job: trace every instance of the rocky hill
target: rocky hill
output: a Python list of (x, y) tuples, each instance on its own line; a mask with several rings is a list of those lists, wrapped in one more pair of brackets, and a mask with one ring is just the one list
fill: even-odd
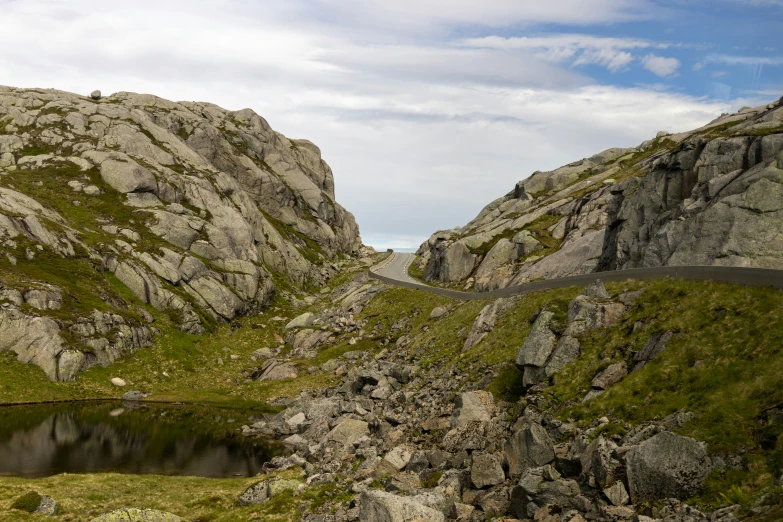
[[(289, 141), (269, 130), (257, 116), (125, 94), (99, 100), (43, 91), (8, 91), (1, 119), (4, 169), (0, 182), (4, 257), (0, 258), (3, 304), (0, 315), (0, 352), (0, 403), (123, 398), (107, 415), (145, 411), (145, 401), (225, 405), (222, 415), (203, 409), (193, 420), (228, 439), (276, 440), (286, 451), (263, 464), (260, 476), (225, 479), (139, 475), (101, 474), (61, 474), (42, 480), (0, 476), (0, 511), (23, 521), (53, 502), (61, 504), (63, 520), (301, 520), (306, 522), (521, 521), (546, 522), (771, 522), (783, 519), (783, 355), (783, 291), (769, 288), (669, 279), (612, 282), (534, 292), (496, 300), (459, 300), (420, 290), (391, 287), (369, 277), (365, 267), (385, 257), (336, 259), (361, 247), (351, 217), (333, 202), (330, 174), (310, 144)], [(659, 137), (637, 149), (612, 150), (551, 173), (537, 173), (463, 229), (437, 234), (422, 250), (429, 277), (484, 288), (537, 278), (661, 263), (727, 263), (780, 267), (782, 211), (781, 105), (777, 104), (725, 117), (694, 133)], [(147, 344), (151, 347), (105, 368), (110, 362)], [(12, 448), (30, 445), (22, 432)], [(106, 112), (130, 115), (103, 120)], [(54, 437), (68, 438), (55, 424)]]
[(463, 227), (435, 233), (418, 250), (423, 278), (482, 291), (543, 279), (608, 270), (669, 265), (709, 265), (783, 268), (783, 100), (765, 106), (741, 109), (737, 114), (724, 115), (700, 129), (673, 135), (663, 133), (635, 148), (609, 150), (549, 172), (537, 172), (520, 182), (509, 193), (486, 206), (476, 218)]
[(315, 145), (308, 141), (287, 139), (251, 110), (229, 111), (208, 103), (173, 102), (149, 95), (126, 93), (87, 97), (59, 91), (0, 87), (0, 276), (3, 305), (0, 309), (0, 350), (15, 350), (20, 361), (38, 364), (50, 379), (66, 381), (91, 365), (105, 365), (150, 343), (157, 330), (152, 324), (159, 311), (182, 331), (200, 333), (210, 326), (265, 307), (277, 290), (320, 286), (337, 272), (336, 259), (359, 250), (361, 243), (355, 219), (335, 201), (333, 174)]

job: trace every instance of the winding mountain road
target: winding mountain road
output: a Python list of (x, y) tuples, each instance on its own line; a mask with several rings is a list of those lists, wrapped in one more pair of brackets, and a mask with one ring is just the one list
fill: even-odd
[(375, 273), (389, 278), (395, 281), (403, 282), (415, 285), (418, 287), (429, 288), (429, 285), (424, 284), (408, 275), (408, 270), (409, 266), (415, 259), (416, 255), (408, 253), (397, 253), (395, 252), (380, 264), (370, 269), (371, 273)]
[(415, 258), (414, 254), (396, 252), (379, 264), (369, 269), (369, 277), (396, 286), (421, 290), (463, 300), (473, 300), (497, 298), (537, 291), (588, 285), (598, 279), (604, 282), (612, 282), (630, 280), (647, 280), (667, 277), (698, 281), (716, 281), (750, 286), (769, 287), (783, 289), (783, 270), (736, 267), (704, 266), (670, 266), (608, 271), (546, 280), (485, 292), (463, 292), (426, 285), (408, 276), (408, 268)]

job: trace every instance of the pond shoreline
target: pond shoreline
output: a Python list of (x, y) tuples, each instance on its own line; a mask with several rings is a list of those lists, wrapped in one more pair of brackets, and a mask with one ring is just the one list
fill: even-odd
[(242, 407), (237, 406), (236, 403), (231, 403), (192, 401), (177, 401), (148, 399), (136, 400), (124, 400), (120, 397), (115, 398), (103, 398), (69, 399), (42, 401), (20, 402), (0, 402), (0, 409), (4, 407), (69, 404), (110, 402), (114, 401), (144, 404), (169, 405), (175, 406), (179, 405), (209, 407), (213, 408), (239, 411), (244, 410), (263, 410), (263, 413), (275, 413), (285, 408), (272, 406), (265, 402), (253, 401), (246, 402), (255, 402), (256, 406)]
[(224, 408), (206, 405), (150, 401), (123, 401), (114, 399), (86, 400), (0, 405), (0, 475), (34, 478), (66, 473), (87, 473), (116, 472), (130, 474), (188, 475), (207, 478), (248, 477), (258, 474), (265, 463), (285, 451), (280, 441), (245, 438), (240, 431), (241, 426), (252, 422), (262, 413), (256, 408)]

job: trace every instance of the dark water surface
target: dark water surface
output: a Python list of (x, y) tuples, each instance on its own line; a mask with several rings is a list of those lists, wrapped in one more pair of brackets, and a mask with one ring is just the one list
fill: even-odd
[(208, 477), (245, 477), (257, 474), (264, 463), (280, 452), (278, 446), (248, 440), (236, 431), (237, 426), (248, 423), (248, 412), (187, 405), (150, 405), (141, 407), (137, 404), (101, 402), (13, 406), (0, 407), (0, 476), (44, 477), (61, 473), (81, 473), (114, 472), (140, 474), (184, 475)]

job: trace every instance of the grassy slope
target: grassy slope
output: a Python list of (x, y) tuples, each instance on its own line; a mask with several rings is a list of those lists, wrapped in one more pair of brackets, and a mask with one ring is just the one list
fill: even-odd
[[(629, 282), (606, 285), (613, 295), (644, 287), (644, 293), (618, 326), (584, 336), (582, 357), (560, 372), (545, 398), (563, 420), (571, 418), (585, 426), (606, 414), (615, 422), (603, 430), (624, 434), (626, 427), (661, 418), (682, 409), (696, 413), (695, 419), (678, 431), (707, 442), (712, 454), (744, 454), (749, 470), (714, 472), (699, 503), (715, 506), (724, 502), (746, 500), (779, 477), (783, 462), (783, 426), (759, 426), (759, 418), (764, 410), (783, 404), (783, 374), (776, 370), (783, 366), (783, 322), (779, 321), (783, 292), (723, 284), (662, 280), (650, 283)], [(424, 361), (447, 360), (477, 379), (488, 365), (498, 370), (488, 390), (511, 401), (522, 398), (521, 374), (511, 362), (529, 330), (533, 316), (545, 305), (563, 313), (580, 288), (528, 294), (499, 319), (495, 330), (471, 350), (460, 352), (471, 321), (484, 303), (477, 302), (460, 304), (455, 311), (416, 339), (413, 348), (424, 356)], [(585, 404), (580, 402), (596, 373), (611, 363), (631, 359), (653, 333), (671, 330), (677, 334), (657, 360), (623, 380), (602, 396)], [(634, 331), (633, 326), (639, 320), (644, 325)]]
[[(218, 327), (211, 333), (201, 336), (185, 334), (172, 327), (163, 315), (156, 324), (162, 331), (162, 335), (156, 338), (152, 347), (141, 350), (132, 356), (118, 361), (107, 368), (95, 367), (79, 375), (74, 383), (52, 383), (36, 366), (19, 363), (12, 352), (0, 352), (0, 404), (82, 399), (117, 398), (130, 388), (153, 393), (151, 400), (209, 403), (240, 407), (254, 401), (263, 401), (273, 396), (295, 394), (304, 387), (326, 385), (333, 379), (321, 374), (303, 376), (298, 379), (271, 383), (245, 382), (243, 371), (248, 371), (261, 364), (250, 359), (252, 353), (262, 347), (276, 345), (275, 335), (284, 334), (284, 326), (289, 319), (301, 312), (280, 305), (271, 309), (264, 315), (244, 318), (234, 323), (234, 328), (226, 325)], [(129, 385), (125, 388), (114, 387), (110, 382), (111, 377), (122, 377)], [(271, 317), (282, 317), (280, 321), (272, 321)], [(232, 360), (230, 355), (236, 355), (240, 359)]]
[[(241, 520), (271, 522), (296, 520), (299, 504), (319, 505), (329, 498), (339, 498), (343, 493), (336, 491), (331, 485), (309, 488), (303, 495), (282, 494), (266, 504), (247, 507), (236, 506), (237, 496), (248, 487), (260, 481), (263, 477), (236, 479), (205, 479), (193, 477), (173, 477), (150, 475), (127, 475), (110, 473), (95, 475), (73, 475), (65, 474), (47, 478), (33, 480), (16, 478), (0, 478), (0, 512), (3, 522), (40, 520), (40, 516), (9, 509), (15, 500), (31, 490), (47, 494), (60, 502), (60, 513), (55, 520), (78, 522), (88, 521), (104, 512), (118, 508), (137, 506), (171, 512), (189, 520), (199, 520), (203, 522), (225, 522)], [(296, 471), (290, 470), (277, 475), (287, 478), (298, 478)]]
[[(622, 434), (628, 427), (687, 408), (697, 416), (679, 432), (707, 442), (712, 453), (744, 453), (749, 470), (713, 473), (699, 502), (714, 505), (730, 501), (747, 501), (778, 477), (783, 459), (783, 446), (777, 442), (779, 426), (759, 427), (758, 418), (763, 410), (783, 403), (783, 375), (776, 370), (783, 365), (783, 323), (777, 317), (783, 303), (783, 291), (722, 284), (663, 280), (652, 282), (629, 282), (606, 285), (612, 295), (643, 288), (644, 292), (618, 326), (589, 334), (582, 339), (583, 353), (579, 360), (563, 370), (544, 396), (560, 417), (585, 425), (606, 414), (614, 421), (605, 431)], [(270, 384), (225, 382), (250, 365), (249, 354), (258, 347), (272, 344), (273, 332), (272, 314), (293, 315), (293, 311), (283, 309), (243, 320), (243, 326), (231, 334), (229, 327), (202, 338), (168, 333), (154, 347), (108, 369), (92, 369), (73, 384), (49, 384), (37, 368), (5, 360), (0, 367), (0, 401), (32, 389), (39, 398), (67, 393), (77, 396), (119, 395), (106, 381), (114, 374), (130, 379), (135, 387), (152, 389), (158, 398), (239, 404), (273, 396), (294, 394), (303, 388), (336, 382), (331, 374), (301, 372), (299, 379)], [(455, 367), (479, 380), (489, 366), (496, 373), (488, 388), (498, 397), (523, 402), (520, 373), (511, 362), (529, 330), (533, 316), (545, 305), (562, 313), (581, 287), (526, 295), (498, 320), (495, 330), (470, 351), (460, 350), (474, 319), (486, 302), (461, 302), (419, 291), (391, 288), (376, 296), (360, 316), (368, 321), (365, 332), (372, 332), (378, 324), (377, 335), (354, 346), (343, 344), (323, 350), (315, 360), (300, 361), (301, 367), (316, 365), (352, 349), (382, 350), (381, 340), (387, 336), (393, 341), (402, 332), (391, 332), (391, 325), (401, 317), (411, 318), (411, 354), (425, 366), (435, 363)], [(676, 331), (667, 349), (653, 362), (586, 405), (579, 402), (596, 372), (614, 361), (630, 360), (653, 332)], [(1, 479), (0, 488), (18, 484), (15, 494), (36, 481)], [(429, 320), (429, 312), (436, 306), (446, 306), (451, 312), (438, 320)], [(143, 481), (159, 481), (162, 492), (177, 479), (143, 477)], [(205, 479), (190, 479), (207, 490), (223, 483)], [(234, 487), (232, 499), (241, 492), (241, 484), (228, 481)], [(223, 347), (242, 358), (231, 362)], [(213, 364), (217, 356), (224, 358), (225, 366)], [(251, 324), (267, 324), (265, 329), (252, 328)], [(170, 377), (162, 378), (161, 371), (166, 370)]]

